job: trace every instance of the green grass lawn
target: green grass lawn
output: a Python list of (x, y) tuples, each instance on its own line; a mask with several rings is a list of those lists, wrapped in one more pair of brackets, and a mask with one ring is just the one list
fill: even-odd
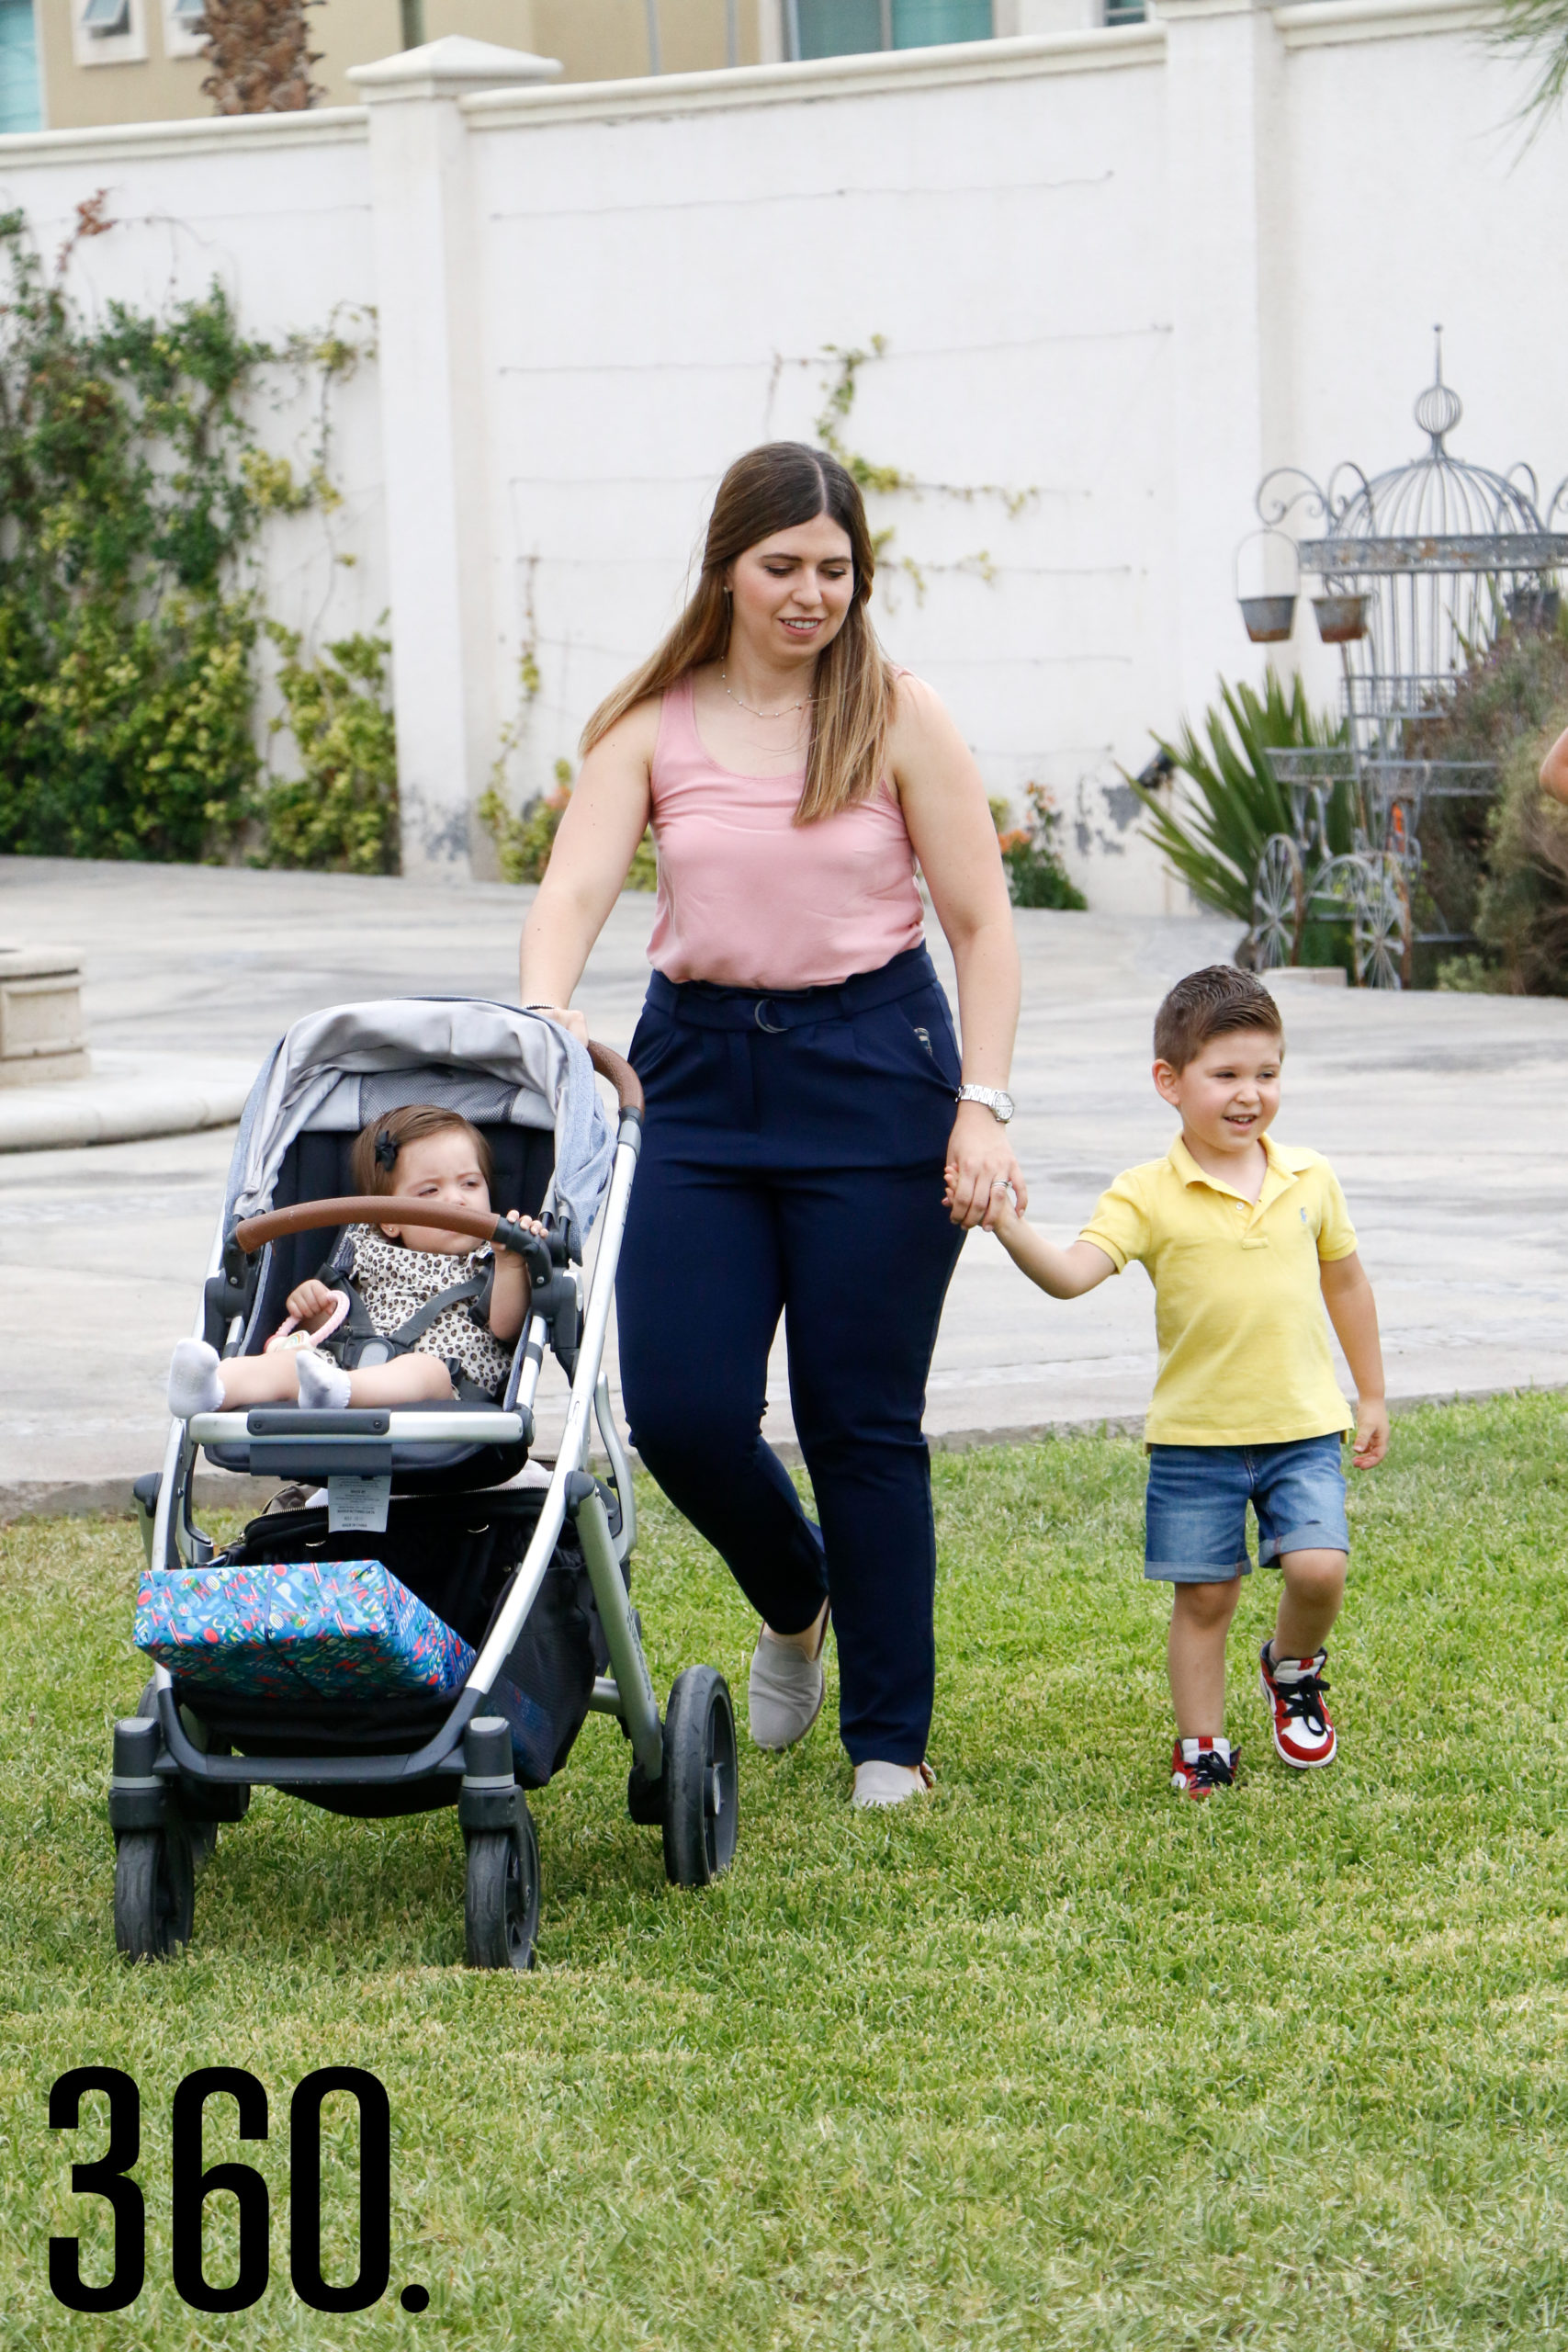
[[(141, 1687), (129, 1634), (139, 1545), (129, 1522), (31, 1524), (0, 1538), (0, 1908), (5, 1943), (2, 2344), (34, 2346), (673, 2347), (1280, 2347), (1282, 2351), (1568, 2345), (1568, 1958), (1564, 1958), (1568, 1485), (1561, 1400), (1540, 1396), (1402, 1419), (1388, 1464), (1354, 1483), (1352, 1591), (1331, 1665), (1341, 1760), (1325, 1774), (1292, 1775), (1269, 1751), (1254, 1658), (1276, 1586), (1253, 1577), (1233, 1637), (1231, 1734), (1244, 1746), (1240, 1785), (1201, 1807), (1170, 1795), (1161, 1597), (1141, 1582), (1139, 1450), (1114, 1439), (938, 1458), (941, 1659), (933, 1799), (893, 1815), (853, 1816), (829, 1713), (800, 1752), (743, 1755), (741, 1849), (730, 1877), (696, 1898), (665, 1887), (656, 1838), (625, 1815), (626, 1749), (613, 1724), (591, 1720), (567, 1775), (534, 1801), (545, 1871), (539, 1970), (502, 1979), (462, 1967), (462, 1850), (453, 1815), (362, 1826), (262, 1795), (198, 1881), (196, 1942), (175, 1965), (129, 1970), (112, 1948), (108, 1724)], [(336, 2319), (303, 2309), (288, 2291), (283, 2169), (288, 2089), (330, 2062), (370, 2067), (389, 2086), (394, 2124), (392, 2297), (372, 2312)], [(208, 2063), (247, 2067), (272, 2093), (273, 2140), (240, 2147), (227, 2102), (215, 2102), (206, 2157), (258, 2160), (274, 2187), (274, 2284), (248, 2313), (187, 2312), (168, 2284), (168, 2097), (183, 2073)], [(44, 2245), (51, 2230), (94, 2233), (68, 2192), (69, 2137), (45, 2129), (48, 2084), (86, 2060), (125, 2066), (141, 2083), (150, 2260), (141, 2303), (115, 2318), (67, 2314), (49, 2298)], [(637, 1587), (661, 1690), (683, 1662), (715, 1662), (743, 1701), (750, 1621), (717, 1562), (649, 1491)], [(403, 2281), (429, 2287), (423, 2316), (397, 2307)], [(347, 2224), (345, 2175), (329, 2172), (336, 2214)], [(220, 2276), (226, 2198), (208, 2235)]]

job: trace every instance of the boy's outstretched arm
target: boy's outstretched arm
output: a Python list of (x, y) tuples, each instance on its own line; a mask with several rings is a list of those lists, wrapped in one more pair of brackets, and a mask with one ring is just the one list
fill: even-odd
[(1059, 1299), (1070, 1299), (1089, 1291), (1118, 1270), (1112, 1259), (1096, 1245), (1080, 1239), (1065, 1248), (1053, 1243), (1019, 1216), (1007, 1193), (1000, 1193), (992, 1229), (1020, 1270), (1049, 1295)]
[(1320, 1265), (1320, 1280), (1326, 1308), (1358, 1389), (1357, 1428), (1352, 1461), (1357, 1468), (1374, 1467), (1386, 1454), (1389, 1440), (1389, 1416), (1375, 1302), (1370, 1281), (1355, 1251)]

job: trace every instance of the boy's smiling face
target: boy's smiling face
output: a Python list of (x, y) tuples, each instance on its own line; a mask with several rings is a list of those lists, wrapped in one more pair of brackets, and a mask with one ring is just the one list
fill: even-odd
[(1179, 1113), (1188, 1141), (1224, 1158), (1253, 1154), (1279, 1112), (1284, 1041), (1279, 1032), (1247, 1029), (1225, 1032), (1208, 1041), (1180, 1072), (1165, 1061), (1156, 1061), (1153, 1073), (1157, 1091)]

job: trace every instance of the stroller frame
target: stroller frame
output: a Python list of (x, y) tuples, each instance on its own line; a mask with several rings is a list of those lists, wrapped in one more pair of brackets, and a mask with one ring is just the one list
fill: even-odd
[[(334, 1474), (376, 1475), (427, 1446), (437, 1460), (455, 1445), (529, 1446), (546, 1344), (550, 1342), (571, 1379), (565, 1429), (535, 1528), (468, 1676), (436, 1732), (403, 1753), (209, 1753), (186, 1727), (173, 1676), (157, 1663), (137, 1714), (116, 1724), (108, 1811), (117, 1843), (116, 1930), (130, 1958), (166, 1958), (191, 1932), (193, 1869), (222, 1823), (242, 1818), (254, 1785), (288, 1791), (402, 1789), (424, 1782), (435, 1805), (456, 1799), (468, 1853), (468, 1961), (476, 1966), (531, 1966), (539, 1901), (537, 1851), (505, 1720), (483, 1709), (539, 1594), (568, 1518), (575, 1527), (609, 1652), (611, 1674), (595, 1677), (588, 1710), (618, 1719), (635, 1755), (626, 1800), (633, 1820), (662, 1827), (666, 1872), (676, 1884), (703, 1885), (728, 1865), (736, 1845), (736, 1744), (732, 1704), (722, 1677), (705, 1666), (682, 1670), (662, 1721), (623, 1570), (637, 1532), (630, 1467), (602, 1367), (620, 1249), (642, 1139), (642, 1089), (629, 1064), (608, 1048), (589, 1044), (592, 1068), (616, 1089), (619, 1124), (587, 1296), (568, 1264), (538, 1281), (547, 1245), (529, 1238), (530, 1304), (503, 1405), (311, 1410), (291, 1405), (207, 1413), (172, 1423), (161, 1476), (137, 1481), (136, 1498), (150, 1566), (204, 1566), (217, 1551), (193, 1518), (193, 1470), (204, 1446), (270, 1476), (326, 1480)], [(220, 1217), (209, 1265), (206, 1305), (234, 1284), (234, 1238)], [(595, 1424), (610, 1467), (608, 1488), (589, 1473), (588, 1461)]]

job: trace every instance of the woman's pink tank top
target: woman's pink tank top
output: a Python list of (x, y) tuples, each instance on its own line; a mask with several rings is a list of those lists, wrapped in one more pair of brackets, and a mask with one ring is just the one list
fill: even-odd
[(652, 824), (659, 854), (659, 891), (649, 961), (671, 981), (701, 980), (751, 989), (782, 990), (840, 983), (854, 973), (876, 969), (922, 938), (922, 911), (912, 849), (901, 809), (884, 782), (867, 800), (806, 826), (793, 823), (805, 774), (765, 778), (729, 772), (715, 763), (696, 731), (692, 678), (688, 676), (664, 694), (652, 770)]

